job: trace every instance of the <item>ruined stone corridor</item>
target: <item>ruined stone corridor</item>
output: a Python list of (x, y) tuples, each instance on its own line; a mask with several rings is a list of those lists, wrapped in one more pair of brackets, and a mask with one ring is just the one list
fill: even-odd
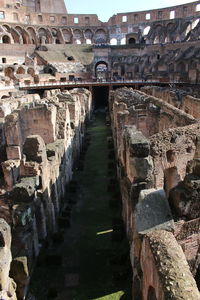
[(121, 205), (115, 171), (114, 156), (114, 152), (108, 142), (111, 132), (109, 127), (105, 125), (105, 116), (102, 112), (95, 116), (93, 121), (89, 126), (86, 132), (86, 139), (84, 148), (74, 174), (73, 180), (68, 188), (65, 201), (67, 205), (65, 210), (62, 216), (70, 216), (69, 223), (63, 222), (59, 222), (60, 226), (59, 233), (54, 236), (52, 241), (41, 251), (31, 282), (30, 292), (35, 296), (37, 300), (53, 299), (62, 300), (72, 300), (107, 299), (111, 300), (126, 299), (131, 299), (131, 275), (129, 257), (129, 249), (123, 228), (121, 217)]

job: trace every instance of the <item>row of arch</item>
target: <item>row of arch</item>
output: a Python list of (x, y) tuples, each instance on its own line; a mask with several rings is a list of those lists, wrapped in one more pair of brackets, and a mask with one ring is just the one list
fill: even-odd
[(171, 22), (165, 25), (161, 24), (154, 24), (152, 27), (148, 26), (145, 28), (143, 32), (146, 37), (147, 43), (151, 44), (164, 43), (172, 42), (189, 40), (192, 35), (193, 32), (198, 30), (200, 26), (199, 27), (200, 24), (199, 19), (194, 19), (186, 22), (181, 20), (182, 21)]
[(18, 25), (14, 27), (10, 26), (6, 24), (1, 26), (0, 27), (0, 31), (1, 43), (8, 43), (31, 44), (56, 44), (75, 43), (80, 44), (85, 43), (89, 43), (87, 44), (93, 43), (100, 44), (109, 42), (109, 38), (108, 33), (105, 29), (100, 28), (93, 32), (90, 28), (83, 31), (79, 29), (65, 28), (62, 29), (58, 28), (44, 28), (46, 27), (35, 28), (31, 26), (24, 28)]
[(140, 29), (138, 33), (129, 37), (130, 33), (126, 36), (121, 35), (121, 38), (111, 37), (111, 39), (106, 28), (98, 28), (95, 30), (87, 29), (85, 30), (68, 28), (42, 27), (36, 28), (32, 26), (24, 27), (18, 25), (14, 27), (4, 24), (0, 26), (0, 42), (6, 44), (11, 44), (15, 43), (22, 44), (34, 44), (36, 45), (45, 44), (102, 44), (121, 45), (139, 43), (145, 42), (151, 44), (171, 42), (185, 40), (190, 35), (192, 31), (196, 32), (200, 26), (199, 25), (199, 19), (192, 20), (183, 23), (177, 22), (171, 22), (165, 25), (161, 24), (155, 24), (144, 27), (142, 31)]

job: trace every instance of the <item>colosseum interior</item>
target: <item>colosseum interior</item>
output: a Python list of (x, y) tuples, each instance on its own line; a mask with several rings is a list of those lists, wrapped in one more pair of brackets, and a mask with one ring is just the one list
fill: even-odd
[(96, 14), (68, 14), (64, 0), (0, 0), (0, 203), (0, 300), (9, 300), (196, 300), (200, 299), (200, 53), (200, 1), (166, 8), (137, 12), (120, 13), (112, 16), (107, 22), (101, 22)]

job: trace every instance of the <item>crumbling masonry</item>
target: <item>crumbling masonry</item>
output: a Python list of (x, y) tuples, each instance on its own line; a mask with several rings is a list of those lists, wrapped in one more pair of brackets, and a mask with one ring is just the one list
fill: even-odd
[(120, 13), (113, 16), (106, 22), (101, 22), (96, 15), (68, 14), (63, 0), (17, 1), (1, 0), (0, 21), (0, 236), (0, 297), (4, 300), (24, 300), (28, 293), (30, 278), (42, 246), (57, 232), (59, 224), (68, 224), (69, 219), (61, 214), (66, 208), (66, 188), (70, 186), (74, 170), (82, 149), (85, 132), (85, 126), (97, 105), (97, 96), (102, 97), (102, 102), (106, 103), (102, 91), (109, 93), (107, 124), (111, 124), (116, 161), (118, 178), (122, 200), (122, 213), (126, 234), (129, 242), (131, 263), (133, 272), (132, 300), (196, 300), (200, 299), (200, 124), (200, 71), (199, 39), (200, 33), (200, 1), (166, 8), (139, 12)]

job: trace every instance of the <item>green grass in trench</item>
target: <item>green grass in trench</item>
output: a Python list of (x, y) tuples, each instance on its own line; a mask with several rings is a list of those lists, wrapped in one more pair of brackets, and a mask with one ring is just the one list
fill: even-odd
[[(66, 231), (64, 244), (58, 246), (53, 249), (54, 253), (63, 256), (63, 263), (61, 267), (54, 267), (42, 266), (36, 269), (33, 277), (32, 290), (34, 294), (37, 294), (37, 300), (42, 300), (46, 299), (44, 296), (48, 287), (54, 286), (59, 290), (59, 294), (56, 300), (119, 300), (123, 294), (123, 299), (130, 300), (130, 296), (131, 282), (130, 278), (122, 282), (117, 282), (113, 280), (113, 267), (110, 263), (110, 257), (113, 247), (120, 252), (123, 248), (123, 242), (114, 243), (111, 239), (112, 232), (112, 222), (113, 212), (109, 207), (109, 200), (114, 191), (108, 192), (107, 188), (109, 180), (108, 171), (108, 159), (107, 136), (109, 130), (105, 125), (105, 119), (103, 114), (99, 114), (93, 124), (88, 127), (87, 131), (91, 138), (90, 145), (86, 154), (85, 158), (83, 171), (77, 172), (74, 176), (79, 185), (78, 200), (76, 205), (73, 209), (71, 228)], [(77, 286), (69, 288), (65, 286), (65, 274), (78, 274), (79, 282)]]

